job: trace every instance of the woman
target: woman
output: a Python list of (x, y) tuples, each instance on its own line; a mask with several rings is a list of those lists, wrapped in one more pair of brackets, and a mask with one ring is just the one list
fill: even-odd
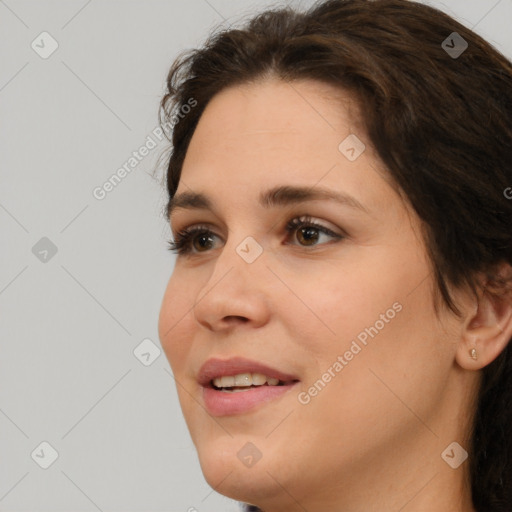
[(288, 9), (264, 12), (241, 29), (217, 33), (203, 47), (179, 58), (170, 69), (162, 110), (165, 121), (192, 104), (174, 127), (167, 176), (169, 199), (167, 211), (173, 232), (170, 248), (178, 254), (160, 311), (159, 335), (176, 380), (180, 403), (207, 482), (220, 493), (248, 504), (246, 510), (303, 511), (509, 512), (512, 508), (512, 367), (510, 341), (512, 334), (512, 202), (509, 191), (512, 184), (512, 65), (504, 56), (467, 28), (433, 7), (402, 0), (331, 0), (318, 3), (305, 14)]

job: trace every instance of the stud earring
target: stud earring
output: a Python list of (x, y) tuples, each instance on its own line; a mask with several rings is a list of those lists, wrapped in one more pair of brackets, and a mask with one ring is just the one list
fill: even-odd
[(474, 360), (478, 359), (477, 358), (477, 353), (476, 348), (472, 348), (471, 350), (470, 348), (469, 354), (470, 352), (470, 357)]

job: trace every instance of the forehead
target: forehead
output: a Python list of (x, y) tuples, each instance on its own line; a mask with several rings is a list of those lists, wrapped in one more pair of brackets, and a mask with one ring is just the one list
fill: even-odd
[(223, 90), (212, 98), (202, 114), (189, 145), (181, 173), (192, 179), (194, 172), (221, 164), (225, 168), (235, 168), (243, 176), (243, 169), (258, 167), (260, 173), (274, 172), (278, 169), (283, 173), (290, 164), (294, 170), (307, 160), (309, 167), (313, 159), (320, 167), (329, 160), (331, 166), (340, 155), (338, 147), (341, 141), (351, 133), (357, 132), (363, 138), (355, 101), (345, 93), (329, 85), (315, 81), (286, 82), (274, 79), (260, 82), (234, 86)]
[(306, 80), (291, 82), (273, 79), (243, 84), (224, 89), (210, 100), (201, 117), (193, 137), (198, 142), (204, 143), (203, 137), (207, 138), (211, 145), (222, 145), (223, 141), (241, 139), (252, 135), (256, 139), (276, 133), (282, 136), (315, 138), (324, 137), (329, 133), (342, 133), (351, 127), (361, 132), (357, 103), (348, 93), (322, 82)]
[[(203, 112), (190, 142), (184, 162), (177, 193), (188, 192), (207, 192), (216, 202), (227, 201), (238, 207), (252, 195), (256, 203), (261, 191), (285, 184), (295, 186), (328, 188), (359, 198), (361, 203), (371, 204), (379, 200), (383, 168), (373, 152), (361, 127), (357, 105), (353, 98), (332, 86), (315, 81), (287, 82), (276, 80), (267, 81), (230, 87), (214, 96)], [(340, 150), (340, 143), (355, 134), (367, 147), (355, 161), (349, 161)]]

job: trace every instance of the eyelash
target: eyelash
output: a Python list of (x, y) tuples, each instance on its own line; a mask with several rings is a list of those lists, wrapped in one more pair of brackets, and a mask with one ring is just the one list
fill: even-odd
[[(199, 234), (204, 235), (212, 235), (217, 236), (207, 226), (198, 225), (193, 227), (184, 229), (176, 233), (175, 240), (168, 241), (168, 250), (179, 255), (182, 255), (190, 253), (195, 254), (200, 254), (204, 252), (208, 252), (208, 250), (195, 253), (192, 252), (191, 243), (194, 236)], [(308, 216), (301, 217), (297, 217), (289, 220), (285, 228), (288, 234), (288, 236), (299, 229), (305, 227), (313, 227), (325, 234), (333, 237), (339, 240), (345, 238), (344, 236), (336, 233), (322, 225), (314, 221)], [(305, 247), (309, 246), (301, 246)]]

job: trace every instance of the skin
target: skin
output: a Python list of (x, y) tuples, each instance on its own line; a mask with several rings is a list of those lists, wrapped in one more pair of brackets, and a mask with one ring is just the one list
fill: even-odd
[[(468, 459), (454, 470), (440, 456), (454, 440), (468, 450), (467, 428), (481, 376), (480, 369), (497, 357), (512, 335), (510, 306), (498, 307), (481, 296), (479, 301), (465, 290), (453, 290), (463, 318), (457, 318), (443, 306), (437, 317), (433, 307), (434, 280), (416, 215), (391, 185), (383, 166), (357, 120), (357, 108), (349, 95), (322, 83), (306, 80), (290, 84), (274, 79), (223, 89), (207, 106), (194, 133), (185, 160), (178, 191), (202, 191), (213, 199), (215, 211), (177, 209), (170, 220), (173, 232), (198, 224), (207, 224), (214, 233), (213, 244), (204, 249), (196, 241), (194, 253), (178, 257), (164, 296), (159, 321), (160, 339), (177, 383), (180, 403), (207, 482), (219, 492), (234, 499), (258, 505), (267, 512), (332, 510), (348, 512), (396, 511), (413, 512), (474, 512), (467, 482)], [(212, 418), (206, 411), (196, 373), (209, 357), (227, 358), (240, 355), (299, 376), (298, 390), (242, 414)], [(259, 193), (283, 184), (327, 188), (352, 195), (366, 208), (366, 212), (325, 200), (265, 209), (257, 203)], [(403, 307), (306, 406), (298, 402), (297, 392), (306, 392), (348, 350), (359, 333), (379, 320), (397, 302)], [(297, 230), (287, 236), (284, 226), (289, 219), (305, 215), (345, 237), (341, 241), (321, 233), (315, 246), (308, 246)], [(366, 150), (352, 163), (337, 148), (351, 132), (366, 144)], [(250, 235), (263, 247), (262, 255), (249, 265), (235, 250)], [(249, 441), (263, 454), (260, 460), (250, 468), (241, 463), (236, 453)], [(470, 359), (468, 351), (476, 346), (479, 359)]]

